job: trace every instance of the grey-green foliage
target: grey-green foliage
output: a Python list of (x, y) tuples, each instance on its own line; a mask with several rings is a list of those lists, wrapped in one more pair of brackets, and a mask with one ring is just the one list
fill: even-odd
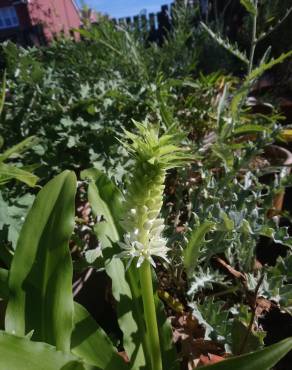
[[(143, 356), (143, 332), (139, 326), (144, 325), (139, 289), (134, 271), (126, 271), (122, 261), (116, 258), (106, 261), (107, 271), (113, 280), (113, 292), (120, 310), (119, 321), (124, 333), (125, 347), (130, 358), (130, 366), (125, 365), (104, 332), (99, 328), (84, 308), (73, 304), (71, 289), (72, 271), (68, 245), (74, 222), (74, 198), (76, 187), (75, 174), (66, 170), (47, 184), (38, 195), (22, 229), (9, 274), (7, 290), (3, 289), (7, 280), (7, 273), (1, 270), (1, 293), (5, 293), (4, 298), (8, 300), (8, 307), (6, 315), (6, 331), (16, 331), (18, 335), (0, 332), (0, 363), (2, 367), (17, 370), (21, 367), (25, 369), (36, 370), (41, 368), (45, 370), (80, 370), (137, 368), (144, 363)], [(247, 361), (251, 369), (255, 369), (259, 362), (264, 364), (266, 370), (272, 366), (292, 348), (291, 340), (286, 340), (265, 350), (226, 361), (225, 370), (233, 367), (245, 369)], [(105, 225), (111, 224), (112, 228), (106, 231), (108, 237), (115, 239), (110, 230), (114, 228), (115, 216), (120, 211), (111, 204), (107, 204), (107, 199), (114, 194), (117, 202), (120, 194), (115, 187), (103, 174), (93, 171), (91, 177), (94, 192), (98, 191), (97, 210), (101, 204), (101, 212), (106, 214)], [(176, 365), (171, 346), (171, 332), (161, 309), (161, 305), (157, 302), (161, 340), (166, 369)], [(105, 250), (114, 247), (108, 238)], [(55, 345), (48, 345), (45, 340)], [(30, 310), (25, 309), (30, 306)]]
[(292, 256), (290, 250), (285, 258), (279, 257), (275, 266), (271, 266), (266, 268), (265, 276), (263, 282), (260, 292), (261, 295), (278, 303), (282, 308), (286, 310), (291, 314), (292, 310), (292, 274), (291, 274)]
[[(80, 31), (84, 42), (76, 43), (69, 40), (61, 40), (43, 49), (15, 47), (11, 42), (1, 45), (7, 70), (7, 87), (9, 91), (3, 115), (3, 132), (7, 145), (14, 144), (29, 135), (36, 135), (42, 141), (28, 155), (32, 161), (43, 165), (37, 170), (41, 177), (47, 179), (65, 168), (82, 169), (89, 167), (91, 163), (111, 173), (118, 172), (117, 179), (120, 180), (123, 174), (122, 168), (127, 159), (124, 153), (119, 152), (119, 146), (115, 138), (120, 136), (122, 128), (132, 128), (131, 119), (155, 121), (160, 117), (161, 110), (160, 97), (164, 94), (166, 106), (171, 106), (173, 101), (177, 101), (177, 96), (182, 89), (178, 86), (173, 87), (168, 81), (173, 78), (184, 78), (192, 73), (196, 64), (198, 52), (194, 45), (195, 33), (193, 32), (192, 17), (187, 8), (183, 7), (176, 17), (176, 27), (168, 37), (163, 46), (149, 45), (131, 30), (121, 27), (117, 27), (111, 22), (104, 19), (98, 25)], [(166, 83), (166, 87), (160, 95), (160, 87)], [(176, 114), (181, 107), (173, 105)]]
[(26, 215), (28, 211), (34, 200), (34, 196), (28, 193), (28, 194), (15, 198), (13, 198), (9, 201), (5, 201), (2, 196), (0, 191), (0, 228), (1, 240), (7, 240), (12, 243), (13, 249), (15, 249), (20, 230), (23, 224)]
[[(209, 314), (210, 300), (204, 297), (210, 290), (227, 296), (225, 303), (236, 309), (232, 294), (239, 292), (245, 296), (250, 292), (272, 298), (273, 294), (282, 307), (289, 309), (291, 302), (291, 288), (287, 273), (280, 278), (279, 268), (283, 273), (283, 267), (290, 261), (279, 262), (277, 267), (268, 269), (267, 277), (263, 279), (254, 269), (256, 258), (256, 247), (261, 237), (265, 236), (276, 242), (291, 248), (292, 240), (285, 227), (279, 227), (277, 223), (268, 217), (268, 210), (273, 207), (273, 197), (283, 189), (285, 184), (290, 185), (286, 169), (280, 166), (272, 168), (266, 163), (263, 155), (264, 149), (276, 139), (279, 128), (276, 115), (266, 116), (250, 114), (247, 98), (253, 84), (263, 73), (291, 56), (291, 51), (269, 60), (267, 52), (259, 66), (255, 65), (254, 53), (257, 42), (256, 25), (258, 13), (257, 1), (242, 1), (254, 21), (254, 34), (251, 42), (252, 46), (249, 59), (222, 38), (216, 35), (205, 24), (204, 27), (215, 40), (248, 65), (248, 73), (237, 89), (232, 90), (232, 86), (226, 86), (217, 102), (217, 121), (213, 133), (197, 146), (203, 158), (198, 166), (193, 166), (193, 178), (182, 176), (188, 188), (185, 198), (185, 224), (189, 230), (186, 234), (184, 257), (188, 257), (184, 262), (187, 268), (191, 306), (196, 307), (195, 314), (200, 313), (213, 334), (222, 332), (219, 323)], [(224, 339), (235, 348), (236, 335), (242, 330), (246, 330), (241, 317), (236, 322), (234, 314), (226, 317), (234, 322), (234, 327), (227, 329)], [(243, 275), (230, 279), (231, 272), (215, 265), (218, 256), (222, 257), (229, 265)], [(262, 344), (255, 336), (255, 343), (246, 343), (244, 348), (237, 348), (234, 353)], [(263, 174), (270, 174), (270, 183), (266, 184), (259, 180)], [(213, 305), (224, 315), (224, 311), (218, 302), (214, 301)], [(194, 247), (193, 239), (202, 230), (204, 231)], [(238, 296), (235, 302), (246, 304)], [(211, 227), (204, 230), (204, 225), (213, 225)], [(246, 285), (242, 280), (245, 275), (247, 280)], [(196, 299), (201, 300), (197, 304)], [(237, 334), (231, 335), (231, 331)]]

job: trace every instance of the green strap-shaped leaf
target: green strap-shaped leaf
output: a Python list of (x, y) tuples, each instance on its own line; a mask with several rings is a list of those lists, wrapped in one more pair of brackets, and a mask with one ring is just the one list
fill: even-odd
[[(106, 271), (112, 281), (112, 292), (117, 304), (117, 310), (119, 326), (124, 335), (123, 340), (123, 344), (131, 362), (131, 367), (134, 369), (139, 369), (146, 365), (144, 349), (147, 345), (145, 342), (145, 328), (143, 320), (143, 309), (141, 303), (137, 297), (140, 295), (136, 290), (133, 294), (127, 280), (127, 276), (130, 272), (126, 273), (124, 264), (119, 258), (113, 258), (110, 263), (106, 265)], [(138, 280), (136, 282), (137, 285)]]
[[(105, 266), (106, 272), (112, 281), (112, 291), (117, 304), (118, 321), (121, 329), (124, 335), (123, 344), (128, 355), (131, 361), (132, 369), (138, 369), (145, 365), (145, 360), (143, 348), (145, 345), (145, 328), (142, 315), (143, 311), (140, 292), (138, 285), (138, 278), (131, 266), (127, 273), (124, 264), (120, 259), (112, 258)], [(88, 194), (90, 204), (95, 215), (103, 215), (105, 221), (96, 225), (95, 230), (97, 237), (102, 243), (104, 257), (108, 254), (111, 257), (113, 250), (111, 243), (119, 240), (121, 230), (119, 224), (121, 217), (121, 208), (122, 196), (118, 188), (104, 174), (99, 171), (93, 169), (82, 172), (82, 177), (90, 179)]]
[(26, 338), (15, 336), (2, 331), (0, 331), (0, 369), (11, 370), (78, 370), (91, 369), (88, 367), (84, 367), (82, 362), (76, 357), (70, 354), (64, 353), (56, 350), (56, 348), (47, 344), (38, 342), (33, 342)]
[(223, 361), (216, 364), (204, 367), (204, 370), (270, 370), (283, 357), (292, 349), (292, 338), (288, 338), (280, 342), (265, 348), (262, 350), (229, 359)]
[(196, 267), (200, 251), (201, 248), (205, 240), (205, 235), (210, 231), (211, 231), (215, 224), (212, 222), (207, 220), (193, 229), (190, 236), (189, 241), (184, 251), (184, 264), (188, 274), (190, 274), (195, 268)]
[(8, 297), (9, 288), (8, 287), (8, 270), (1, 268), (0, 269), (0, 298), (5, 299), (9, 298)]
[(115, 369), (122, 370), (128, 368), (120, 356), (118, 356), (117, 351), (113, 346), (111, 342), (105, 333), (97, 324), (84, 307), (76, 303), (74, 304), (74, 320), (75, 326), (72, 334), (71, 347), (72, 353), (81, 358), (87, 363), (98, 367), (105, 370), (110, 370)]
[(56, 346), (58, 350), (69, 351), (73, 321), (72, 272), (72, 263), (68, 245), (74, 226), (76, 181), (75, 173), (64, 171), (45, 186), (39, 193), (27, 217), (20, 234), (14, 257), (12, 261), (9, 277), (9, 291), (10, 295), (5, 320), (5, 325), (8, 332), (22, 336), (33, 330), (33, 340), (43, 341)]
[(237, 136), (255, 134), (261, 134), (266, 133), (270, 134), (272, 131), (271, 129), (262, 125), (256, 124), (245, 124), (235, 128), (232, 133), (233, 138), (234, 137)]
[(35, 186), (38, 180), (37, 176), (31, 173), (20, 168), (5, 164), (6, 163), (0, 163), (0, 185), (2, 185), (13, 179), (15, 179), (24, 183), (31, 187)]
[[(145, 357), (149, 351), (147, 351), (147, 344), (143, 314), (143, 307), (139, 282), (139, 274), (137, 269), (133, 263), (126, 272), (124, 264), (119, 258), (113, 258), (105, 266), (106, 271), (112, 282), (112, 291), (117, 304), (118, 321), (121, 329), (124, 335), (123, 340), (123, 344), (131, 362), (131, 369), (138, 369), (142, 368), (151, 361), (145, 361)], [(122, 232), (119, 223), (122, 217), (122, 206), (121, 208), (122, 195), (115, 185), (103, 174), (99, 171), (93, 170), (92, 172), (84, 171), (82, 175), (86, 178), (90, 178), (89, 174), (94, 175), (91, 179), (95, 181), (90, 183), (88, 192), (91, 205), (94, 213), (103, 216), (107, 220), (96, 225), (95, 230), (98, 239), (102, 242), (105, 256), (108, 250), (114, 250), (111, 242), (117, 242)], [(163, 356), (163, 361), (164, 367), (170, 370), (177, 368), (175, 351), (172, 345), (172, 335), (170, 325), (167, 320), (163, 311), (163, 306), (156, 295), (156, 306), (161, 337), (161, 345)]]
[(2, 162), (4, 161), (13, 155), (18, 155), (22, 153), (28, 149), (31, 148), (39, 142), (39, 140), (35, 137), (37, 136), (30, 136), (19, 143), (6, 150), (5, 152), (1, 153), (0, 158), (0, 162)]
[(254, 4), (252, 0), (240, 0), (240, 2), (245, 8), (248, 12), (254, 15), (256, 15), (257, 11), (257, 9)]

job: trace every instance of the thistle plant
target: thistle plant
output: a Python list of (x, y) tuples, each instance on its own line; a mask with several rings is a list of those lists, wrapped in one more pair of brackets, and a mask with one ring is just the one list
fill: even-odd
[(152, 370), (162, 370), (162, 365), (159, 338), (153, 292), (151, 265), (155, 267), (154, 256), (159, 257), (168, 263), (166, 241), (162, 235), (164, 228), (164, 220), (159, 216), (163, 201), (164, 182), (167, 170), (182, 165), (192, 157), (183, 149), (177, 145), (182, 136), (178, 135), (165, 134), (159, 137), (159, 128), (145, 126), (139, 123), (134, 122), (139, 133), (135, 134), (125, 131), (126, 135), (129, 140), (123, 144), (134, 159), (135, 164), (125, 198), (124, 209), (124, 218), (121, 223), (125, 231), (124, 242), (118, 243), (123, 250), (118, 256), (128, 259), (127, 268), (132, 262), (138, 267), (142, 294), (145, 321), (149, 344)]

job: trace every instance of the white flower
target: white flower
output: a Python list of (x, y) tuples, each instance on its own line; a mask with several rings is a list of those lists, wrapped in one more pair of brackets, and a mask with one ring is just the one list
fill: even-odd
[(128, 269), (133, 259), (137, 258), (137, 263), (136, 265), (138, 269), (146, 259), (155, 267), (156, 265), (152, 257), (153, 256), (157, 256), (164, 259), (168, 263), (167, 254), (169, 248), (166, 247), (166, 240), (158, 235), (158, 228), (161, 233), (164, 226), (161, 225), (155, 229), (151, 230), (149, 234), (150, 238), (147, 244), (144, 245), (137, 240), (137, 237), (139, 233), (138, 228), (133, 232), (124, 235), (124, 242), (118, 242), (119, 246), (124, 250), (115, 257), (129, 259), (127, 264), (126, 269)]

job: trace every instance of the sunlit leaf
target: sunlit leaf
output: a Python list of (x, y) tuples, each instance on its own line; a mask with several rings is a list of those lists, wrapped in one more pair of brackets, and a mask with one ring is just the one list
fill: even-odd
[(9, 300), (5, 320), (5, 327), (8, 332), (23, 336), (33, 330), (33, 339), (55, 345), (59, 350), (69, 351), (73, 319), (72, 274), (72, 263), (68, 245), (74, 226), (76, 179), (74, 173), (65, 171), (52, 180), (39, 192), (22, 228), (12, 262), (9, 275)]

